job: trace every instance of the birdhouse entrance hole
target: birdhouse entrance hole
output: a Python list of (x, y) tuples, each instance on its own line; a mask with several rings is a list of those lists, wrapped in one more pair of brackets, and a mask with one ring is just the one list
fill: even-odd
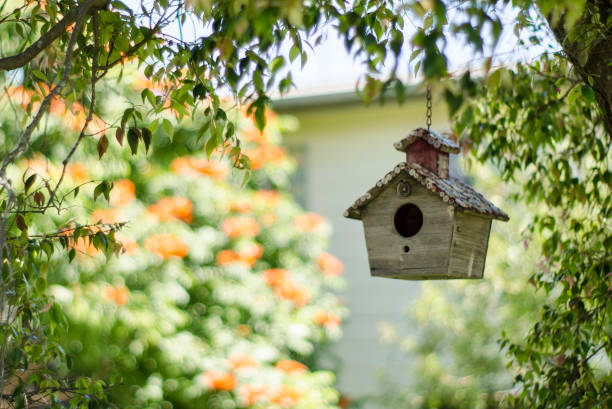
[(415, 204), (405, 204), (398, 208), (394, 216), (394, 226), (397, 233), (404, 237), (411, 237), (417, 234), (423, 226), (423, 215), (420, 209)]

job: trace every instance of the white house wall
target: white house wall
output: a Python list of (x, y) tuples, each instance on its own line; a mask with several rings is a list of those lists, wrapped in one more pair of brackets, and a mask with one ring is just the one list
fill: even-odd
[[(425, 126), (425, 98), (414, 98), (399, 108), (394, 102), (381, 107), (377, 102), (366, 109), (362, 104), (338, 104), (334, 106), (300, 107), (278, 111), (295, 116), (299, 121), (299, 131), (284, 135), (288, 146), (297, 148), (301, 152), (304, 190), (300, 196), (304, 198), (306, 207), (325, 216), (334, 228), (330, 251), (344, 262), (348, 286), (345, 296), (352, 316), (344, 326), (344, 337), (333, 348), (343, 363), (338, 379), (338, 388), (351, 399), (380, 391), (377, 373), (381, 368), (401, 384), (411, 382), (408, 378), (410, 361), (397, 359), (399, 354), (389, 355), (391, 349), (381, 344), (378, 327), (381, 322), (389, 322), (406, 329), (406, 310), (419, 292), (420, 283), (370, 277), (362, 222), (343, 218), (343, 211), (358, 197), (367, 191), (383, 175), (405, 158), (404, 154), (395, 150), (392, 145), (418, 126)], [(446, 115), (441, 106), (434, 105), (434, 129), (441, 131), (448, 129)]]

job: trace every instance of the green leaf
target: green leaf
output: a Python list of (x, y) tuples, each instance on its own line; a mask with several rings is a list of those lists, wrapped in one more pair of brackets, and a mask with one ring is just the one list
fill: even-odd
[(490, 89), (495, 90), (498, 88), (501, 82), (502, 73), (501, 72), (502, 69), (498, 69), (492, 72), (487, 80), (487, 85)]
[(585, 99), (587, 103), (591, 104), (591, 103), (595, 102), (595, 95), (593, 90), (590, 86), (586, 85), (582, 85), (581, 90), (582, 95)]
[(125, 110), (122, 116), (121, 123), (121, 128), (125, 128), (125, 126), (126, 124), (133, 115), (135, 110), (133, 109), (135, 108), (129, 108)]
[(148, 153), (152, 140), (152, 134), (151, 130), (145, 127), (144, 126), (141, 130), (142, 139), (144, 143), (145, 147), (145, 152)]
[(156, 107), (157, 103), (156, 104), (156, 99), (154, 94), (149, 88), (145, 88), (141, 93), (141, 98), (143, 102), (148, 101), (152, 107)]
[(274, 58), (270, 64), (270, 72), (273, 74), (285, 65), (285, 61), (284, 57), (281, 56), (277, 56), (279, 57)]
[(110, 191), (112, 188), (112, 184), (111, 184), (106, 181), (103, 181), (97, 185), (94, 189), (94, 193), (93, 195), (94, 201), (96, 201), (98, 197), (102, 194), (106, 199), (108, 202), (110, 198)]
[(34, 183), (37, 177), (37, 174), (33, 174), (27, 178), (24, 184), (24, 192), (26, 195)]
[(220, 140), (219, 136), (215, 133), (213, 133), (206, 143), (205, 148), (206, 154), (208, 159), (210, 159), (212, 153), (220, 144)]
[(174, 129), (171, 121), (166, 118), (164, 118), (162, 122), (162, 128), (167, 135), (171, 137), (172, 137)]
[(293, 45), (290, 50), (289, 54), (289, 58), (292, 63), (298, 56), (299, 56), (301, 52), (300, 48), (295, 45)]
[(33, 71), (32, 69), (32, 75), (37, 79), (45, 83), (47, 83), (49, 82), (45, 74), (39, 70), (34, 69)]
[(133, 156), (137, 153), (139, 140), (141, 138), (141, 134), (137, 127), (130, 127), (128, 131), (127, 140)]
[(209, 119), (207, 119), (204, 123), (198, 130), (196, 138), (196, 143), (199, 142), (209, 128), (211, 124), (211, 120)]
[(206, 87), (201, 83), (197, 83), (194, 87), (192, 92), (194, 100), (196, 100), (201, 99), (201, 100), (205, 99), (207, 92)]

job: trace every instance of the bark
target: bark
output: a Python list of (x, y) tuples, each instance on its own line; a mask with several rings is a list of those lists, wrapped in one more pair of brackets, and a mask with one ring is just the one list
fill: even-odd
[(22, 67), (32, 60), (41, 52), (52, 44), (61, 34), (65, 32), (67, 27), (74, 23), (80, 15), (84, 15), (94, 9), (106, 7), (110, 0), (91, 0), (83, 3), (78, 7), (73, 9), (65, 15), (62, 19), (24, 51), (16, 55), (3, 58), (0, 59), (0, 71), (5, 70), (11, 70)]
[[(612, 136), (612, 26), (596, 32), (596, 27), (590, 23), (591, 19), (588, 14), (599, 8), (599, 21), (605, 25), (612, 14), (612, 3), (608, 0), (586, 0), (585, 15), (572, 28), (566, 29), (563, 18), (555, 21), (551, 15), (547, 16), (548, 23), (553, 33), (581, 79), (593, 88), (596, 100), (601, 112), (601, 118), (607, 133)], [(587, 30), (597, 34), (593, 40), (583, 41)], [(572, 32), (582, 34), (573, 39)]]

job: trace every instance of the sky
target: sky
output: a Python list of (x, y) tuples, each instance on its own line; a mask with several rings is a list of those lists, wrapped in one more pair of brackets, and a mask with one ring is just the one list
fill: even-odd
[[(346, 51), (342, 42), (333, 32), (328, 32), (324, 40), (313, 50), (308, 51), (308, 61), (305, 67), (301, 69), (299, 61), (295, 61), (290, 68), (295, 86), (290, 92), (288, 96), (310, 94), (325, 94), (337, 91), (348, 91), (354, 89), (359, 79), (366, 71), (359, 61), (355, 61)], [(497, 56), (494, 65), (510, 65), (519, 60), (530, 60), (545, 50), (541, 47), (520, 47), (514, 33), (514, 23), (517, 11), (508, 7), (501, 12), (504, 27), (499, 44), (495, 52)], [(485, 58), (481, 56), (475, 56), (471, 53), (456, 39), (449, 37), (445, 52), (449, 58), (451, 72), (460, 72), (468, 68), (479, 69), (483, 63)], [(206, 31), (196, 22), (189, 19), (180, 28), (177, 23), (167, 28), (168, 33), (178, 38), (182, 36), (185, 40), (192, 40), (202, 35)], [(415, 27), (408, 23), (404, 33), (405, 38), (409, 39)], [(408, 56), (411, 51), (407, 46), (402, 58), (403, 66), (407, 67)], [(132, 7), (140, 7), (141, 0), (128, 0), (124, 2)], [(409, 76), (406, 69), (406, 75), (401, 78), (415, 82), (419, 80)], [(145, 0), (145, 4), (151, 3)]]

